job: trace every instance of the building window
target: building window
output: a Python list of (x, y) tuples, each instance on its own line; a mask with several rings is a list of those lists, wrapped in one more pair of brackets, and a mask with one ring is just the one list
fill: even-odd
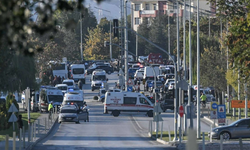
[(135, 4), (135, 11), (139, 11), (140, 9), (140, 4)]
[(155, 4), (153, 4), (153, 10), (157, 10), (157, 5)]
[(149, 4), (145, 4), (145, 10), (150, 10), (150, 5)]
[(135, 18), (135, 25), (139, 25), (140, 23), (140, 18)]

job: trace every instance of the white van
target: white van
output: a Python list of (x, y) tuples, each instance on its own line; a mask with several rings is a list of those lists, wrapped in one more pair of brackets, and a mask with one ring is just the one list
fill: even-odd
[[(154, 72), (155, 71), (156, 74), (156, 78), (158, 74), (159, 76), (159, 67), (153, 67), (153, 68), (149, 66), (146, 66), (144, 69), (143, 80), (148, 80), (149, 79), (154, 80)], [(152, 70), (154, 69), (154, 71)]]
[(85, 84), (85, 65), (83, 64), (72, 64), (71, 67), (71, 74), (74, 81), (77, 82), (78, 82), (80, 79), (82, 83)]
[(48, 106), (51, 102), (52, 100), (53, 102), (54, 107), (56, 105), (61, 105), (61, 104), (63, 100), (63, 95), (62, 91), (54, 87), (51, 87), (46, 89), (45, 88), (41, 89), (40, 93), (39, 94), (39, 108), (40, 112), (47, 112), (48, 110)]
[(84, 99), (80, 93), (76, 92), (68, 92), (70, 93), (66, 93), (64, 96), (62, 105), (73, 104), (78, 104), (76, 105), (80, 108), (77, 109), (82, 109), (83, 107)]
[(108, 79), (106, 77), (106, 72), (104, 70), (100, 69), (97, 69), (93, 71), (90, 81), (91, 81), (91, 88), (93, 92), (95, 89), (99, 89), (103, 86), (101, 85), (105, 85), (106, 84)]
[(128, 92), (106, 92), (105, 96), (104, 109), (104, 110), (107, 109), (108, 111), (112, 111), (113, 116), (118, 117), (121, 111), (138, 112), (147, 112), (147, 114), (149, 117), (153, 117), (153, 111), (154, 107), (152, 103), (147, 97), (140, 93)]
[(33, 96), (31, 98), (31, 104), (30, 102), (31, 105), (31, 109), (30, 107), (31, 111), (35, 112), (39, 110), (39, 91), (34, 91), (36, 92), (32, 93)]

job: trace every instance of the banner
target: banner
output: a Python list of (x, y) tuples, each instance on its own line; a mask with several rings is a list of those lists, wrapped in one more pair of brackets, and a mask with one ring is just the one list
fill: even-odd
[[(231, 100), (231, 108), (245, 108), (245, 100)], [(248, 108), (250, 108), (250, 101), (248, 101)]]

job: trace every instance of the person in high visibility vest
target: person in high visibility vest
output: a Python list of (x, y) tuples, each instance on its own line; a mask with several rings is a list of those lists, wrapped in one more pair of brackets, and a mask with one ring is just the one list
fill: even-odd
[(52, 100), (48, 107), (49, 115), (49, 119), (51, 119), (51, 117), (53, 109), (53, 102)]
[(207, 96), (202, 92), (201, 91), (201, 96), (200, 97), (204, 105), (206, 102)]

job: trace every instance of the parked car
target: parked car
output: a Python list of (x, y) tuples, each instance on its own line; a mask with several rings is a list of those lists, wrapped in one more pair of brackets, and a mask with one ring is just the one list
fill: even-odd
[(223, 139), (243, 138), (250, 138), (250, 119), (248, 118), (246, 119), (241, 119), (236, 121), (229, 125), (225, 126), (217, 127), (213, 129), (211, 133), (209, 131), (208, 135), (209, 137), (212, 136), (212, 138), (220, 139), (220, 135), (222, 135)]
[(77, 114), (77, 110), (78, 110), (76, 106), (74, 105), (65, 105), (60, 108), (60, 112), (58, 120), (58, 123), (65, 122), (72, 122), (79, 123), (79, 119)]

